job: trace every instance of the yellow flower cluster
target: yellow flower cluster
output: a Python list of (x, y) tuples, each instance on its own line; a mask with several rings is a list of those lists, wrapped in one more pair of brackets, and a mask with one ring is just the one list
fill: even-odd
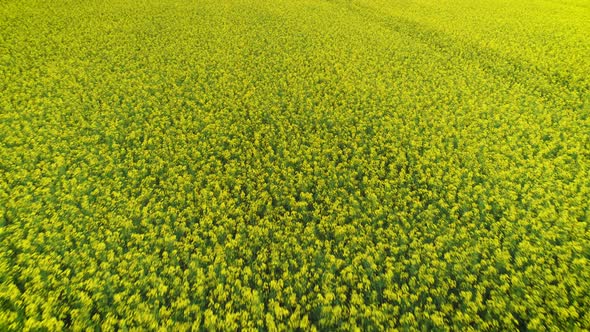
[(0, 10), (0, 330), (188, 331), (192, 330), (267, 331), (498, 330), (590, 330), (590, 86), (590, 11), (587, 1), (427, 0), (403, 1), (373, 0), (180, 0), (28, 1), (2, 0)]

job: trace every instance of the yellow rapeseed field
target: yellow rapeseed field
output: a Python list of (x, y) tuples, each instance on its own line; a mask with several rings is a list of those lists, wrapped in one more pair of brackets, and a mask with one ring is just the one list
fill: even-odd
[(77, 0), (0, 0), (0, 331), (416, 331), (569, 331), (590, 329), (590, 1), (586, 0)]

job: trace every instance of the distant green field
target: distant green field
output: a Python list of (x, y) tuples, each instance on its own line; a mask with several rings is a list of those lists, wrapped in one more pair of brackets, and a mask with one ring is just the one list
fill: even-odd
[(259, 330), (263, 331), (502, 330), (590, 330), (590, 0), (99, 0), (0, 0), (0, 331), (114, 331)]

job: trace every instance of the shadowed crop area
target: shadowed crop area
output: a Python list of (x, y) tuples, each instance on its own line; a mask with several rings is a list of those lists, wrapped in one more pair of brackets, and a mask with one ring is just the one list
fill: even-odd
[(589, 0), (275, 0), (137, 0), (66, 1), (0, 0), (0, 331), (127, 331), (240, 330), (244, 331), (521, 330), (581, 330), (590, 328), (590, 6)]

